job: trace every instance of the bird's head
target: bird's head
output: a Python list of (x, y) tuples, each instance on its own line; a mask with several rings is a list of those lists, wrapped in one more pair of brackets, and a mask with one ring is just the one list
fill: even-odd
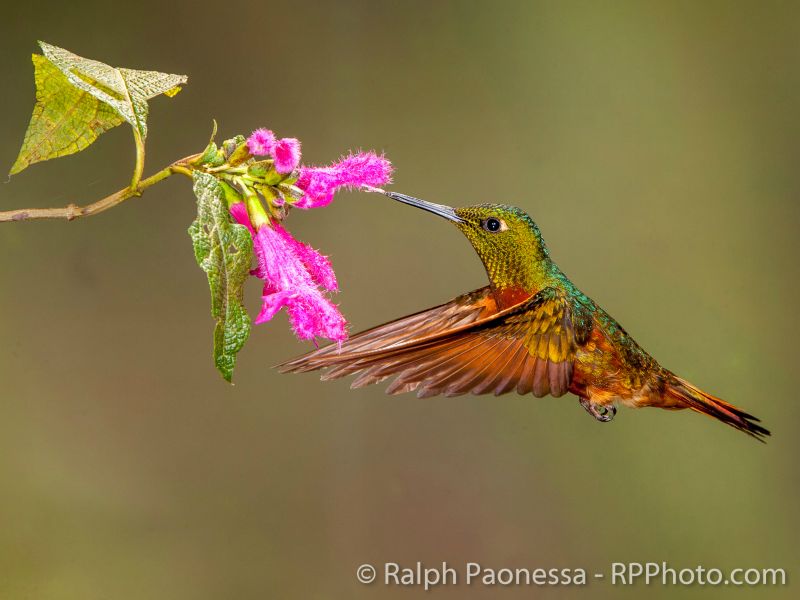
[(399, 193), (380, 190), (384, 194), (394, 199), (438, 215), (454, 223), (470, 242), (483, 263), (493, 287), (513, 300), (534, 293), (544, 285), (544, 281), (551, 272), (548, 252), (538, 227), (528, 214), (514, 206), (499, 204), (486, 204), (457, 208), (433, 203)]

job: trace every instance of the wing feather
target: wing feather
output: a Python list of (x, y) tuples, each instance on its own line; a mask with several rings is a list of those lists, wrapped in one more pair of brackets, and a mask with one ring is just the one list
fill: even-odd
[(396, 377), (385, 391), (393, 395), (415, 390), (418, 396), (506, 393), (514, 389), (521, 394), (561, 396), (567, 392), (571, 383), (577, 340), (569, 297), (559, 290), (549, 287), (513, 307), (499, 311), (488, 286), (459, 297), (450, 302), (357, 334), (339, 347), (336, 343), (280, 365), (283, 372), (300, 372), (327, 368), (322, 378), (328, 380), (356, 374), (352, 387), (361, 387)]
[[(378, 350), (383, 350), (434, 334), (467, 325), (481, 318), (497, 312), (497, 307), (490, 288), (487, 286), (458, 297), (449, 302), (387, 323), (364, 331), (352, 336), (340, 346), (332, 344), (302, 357), (298, 361), (302, 360), (313, 370), (311, 358), (315, 362), (344, 353), (357, 354)], [(288, 367), (297, 361), (291, 361), (280, 367)]]

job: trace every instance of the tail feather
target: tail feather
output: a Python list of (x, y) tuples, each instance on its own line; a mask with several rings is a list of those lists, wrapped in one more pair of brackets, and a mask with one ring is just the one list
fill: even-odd
[(666, 386), (665, 394), (680, 406), (684, 406), (698, 412), (711, 416), (753, 437), (761, 442), (765, 442), (764, 438), (771, 435), (767, 429), (758, 424), (760, 420), (754, 416), (735, 406), (703, 391), (690, 383), (672, 374)]

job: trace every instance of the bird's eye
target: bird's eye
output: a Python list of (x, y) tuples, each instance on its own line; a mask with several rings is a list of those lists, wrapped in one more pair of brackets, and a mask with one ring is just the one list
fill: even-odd
[(484, 229), (490, 232), (498, 232), (506, 229), (505, 224), (500, 220), (496, 218), (489, 218), (483, 221), (482, 225)]

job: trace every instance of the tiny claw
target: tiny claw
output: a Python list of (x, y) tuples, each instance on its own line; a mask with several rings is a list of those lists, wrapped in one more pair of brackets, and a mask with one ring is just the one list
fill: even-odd
[(592, 402), (589, 399), (581, 397), (579, 400), (584, 409), (597, 420), (601, 422), (608, 422), (612, 420), (616, 413), (616, 408), (613, 404), (605, 405), (599, 405)]

